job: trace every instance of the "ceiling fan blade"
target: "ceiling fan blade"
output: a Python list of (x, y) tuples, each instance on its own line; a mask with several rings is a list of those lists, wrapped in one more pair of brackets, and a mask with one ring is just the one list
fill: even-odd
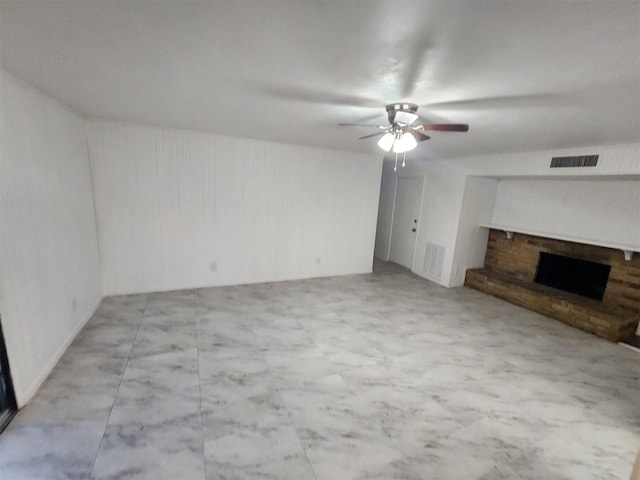
[(283, 85), (264, 83), (255, 83), (247, 82), (247, 87), (269, 96), (275, 98), (287, 101), (301, 102), (313, 104), (319, 104), (368, 108), (379, 108), (382, 102), (375, 99), (345, 93), (317, 90), (300, 86), (290, 85)]
[(385, 129), (389, 126), (371, 124), (351, 123), (338, 123), (338, 126), (356, 126), (375, 127), (381, 129)]
[(425, 134), (415, 130), (414, 130), (411, 132), (416, 139), (417, 142), (425, 141), (431, 138), (431, 137)]
[(377, 132), (373, 134), (368, 135), (360, 137), (359, 136), (359, 140), (370, 138), (377, 136), (380, 136), (386, 133), (387, 132), (382, 131), (381, 132)]
[(605, 96), (613, 90), (638, 91), (637, 80), (621, 79), (617, 80), (594, 83), (586, 87), (571, 86), (568, 90), (564, 89), (554, 92), (546, 92), (490, 96), (434, 102), (421, 105), (423, 109), (447, 110), (452, 109), (475, 109), (484, 110), (513, 108), (517, 109), (530, 108), (548, 108), (550, 104), (566, 106), (582, 105), (584, 101)]
[(415, 89), (417, 83), (423, 70), (426, 58), (429, 52), (435, 45), (430, 34), (424, 31), (416, 38), (412, 31), (411, 38), (407, 39), (407, 43), (411, 45), (406, 52), (406, 61), (404, 70), (402, 74), (401, 96), (406, 98), (411, 97)]
[(464, 132), (466, 132), (470, 129), (468, 124), (424, 124), (417, 126), (424, 130), (439, 131)]
[(548, 93), (538, 93), (534, 94), (514, 95), (505, 95), (489, 97), (456, 100), (430, 103), (424, 106), (425, 109), (449, 109), (453, 108), (466, 109), (474, 108), (481, 109), (506, 108), (523, 108), (548, 105), (548, 102), (556, 100), (556, 96)]

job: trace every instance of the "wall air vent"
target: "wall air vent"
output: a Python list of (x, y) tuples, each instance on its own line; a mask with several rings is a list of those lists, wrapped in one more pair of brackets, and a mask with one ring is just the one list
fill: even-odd
[(442, 275), (443, 265), (445, 250), (444, 246), (431, 243), (427, 243), (425, 249), (425, 254), (423, 264), (423, 270), (428, 277), (436, 280), (440, 280)]
[(551, 161), (550, 168), (562, 168), (585, 167), (595, 167), (598, 161), (599, 155), (583, 155), (580, 156), (553, 157)]

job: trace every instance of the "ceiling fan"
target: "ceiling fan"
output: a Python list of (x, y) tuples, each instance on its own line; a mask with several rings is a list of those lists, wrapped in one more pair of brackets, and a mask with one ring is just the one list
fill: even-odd
[(382, 136), (378, 142), (378, 146), (386, 152), (393, 151), (396, 155), (396, 164), (393, 171), (397, 170), (398, 154), (403, 154), (402, 166), (405, 166), (405, 154), (416, 147), (418, 142), (425, 141), (431, 138), (425, 131), (468, 132), (469, 124), (444, 124), (416, 123), (420, 117), (417, 113), (418, 105), (411, 103), (392, 103), (385, 106), (389, 123), (388, 125), (377, 125), (353, 123), (339, 123), (339, 126), (366, 126), (379, 128), (378, 132), (358, 138), (365, 139), (378, 136)]

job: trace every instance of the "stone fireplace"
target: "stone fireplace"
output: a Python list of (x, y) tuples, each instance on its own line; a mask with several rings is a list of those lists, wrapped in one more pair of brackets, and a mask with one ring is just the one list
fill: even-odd
[[(636, 254), (626, 260), (623, 251), (605, 247), (506, 231), (490, 228), (484, 268), (467, 270), (465, 285), (469, 286), (556, 319), (611, 341), (626, 340), (634, 335), (640, 318), (640, 255)], [(593, 263), (604, 266), (595, 268), (607, 271), (606, 286), (600, 300), (595, 299), (535, 282), (541, 253), (568, 258), (569, 262), (586, 264)], [(580, 272), (573, 275), (585, 275)]]

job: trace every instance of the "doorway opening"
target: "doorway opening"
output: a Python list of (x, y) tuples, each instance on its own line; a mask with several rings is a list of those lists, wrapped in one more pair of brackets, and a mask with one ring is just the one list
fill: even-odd
[(17, 406), (9, 366), (8, 358), (2, 328), (2, 323), (0, 318), (0, 433), (6, 428), (16, 412)]

